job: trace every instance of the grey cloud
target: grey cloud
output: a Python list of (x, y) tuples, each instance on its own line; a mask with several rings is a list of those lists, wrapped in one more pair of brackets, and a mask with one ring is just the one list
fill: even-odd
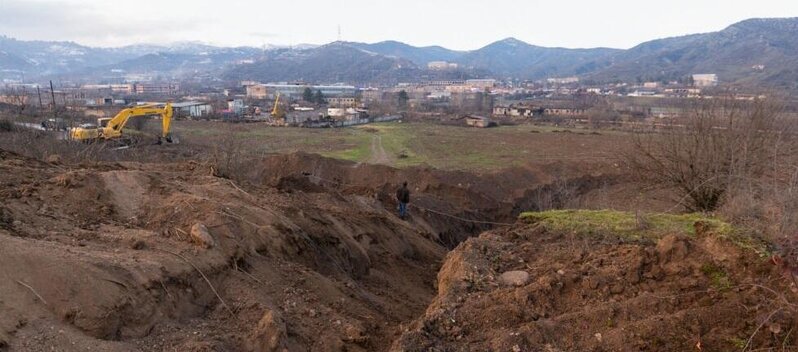
[(166, 21), (146, 18), (146, 12), (138, 11), (132, 11), (130, 16), (114, 16), (87, 5), (79, 5), (62, 1), (0, 0), (0, 34), (39, 39), (65, 40), (64, 39), (101, 42), (109, 38), (123, 40), (127, 38), (148, 37), (166, 34), (170, 32), (184, 32), (196, 29), (201, 21), (197, 19), (186, 19), (174, 18)]

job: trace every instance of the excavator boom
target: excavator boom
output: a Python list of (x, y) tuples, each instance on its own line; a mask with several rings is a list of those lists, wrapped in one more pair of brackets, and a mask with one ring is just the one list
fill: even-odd
[(272, 117), (277, 118), (282, 118), (283, 113), (281, 108), (280, 107), (280, 100), (281, 96), (280, 92), (278, 92), (275, 100), (273, 109), (271, 113)]
[(173, 114), (173, 109), (171, 103), (167, 103), (164, 109), (164, 113), (161, 114), (162, 122), (162, 133), (161, 138), (165, 139), (166, 141), (171, 143), (172, 141), (171, 129), (171, 125)]

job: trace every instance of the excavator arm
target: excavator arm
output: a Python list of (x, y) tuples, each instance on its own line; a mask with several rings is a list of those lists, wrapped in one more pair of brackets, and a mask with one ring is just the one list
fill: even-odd
[(161, 138), (165, 139), (167, 142), (172, 143), (171, 126), (172, 119), (173, 115), (173, 111), (171, 103), (167, 103), (161, 115), (162, 119), (162, 133)]
[[(152, 115), (161, 115), (164, 122), (164, 134), (167, 132), (166, 129), (171, 124), (171, 105), (167, 103), (167, 107), (163, 109), (152, 106), (142, 106), (125, 109), (121, 111), (113, 118), (112, 118), (102, 130), (101, 137), (107, 139), (117, 138), (121, 136), (121, 132), (125, 126), (132, 117)], [(170, 115), (167, 119), (166, 115)]]
[(281, 107), (280, 106), (280, 100), (281, 96), (280, 92), (278, 92), (275, 100), (273, 109), (271, 113), (272, 118), (277, 119), (281, 119), (285, 118), (285, 113)]

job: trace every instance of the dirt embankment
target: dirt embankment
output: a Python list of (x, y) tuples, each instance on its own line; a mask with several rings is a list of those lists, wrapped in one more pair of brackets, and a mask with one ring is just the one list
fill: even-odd
[[(177, 350), (186, 351), (231, 350), (273, 351), (286, 350), (386, 350), (400, 334), (399, 325), (421, 315), (435, 294), (435, 277), (448, 248), (491, 227), (489, 223), (473, 223), (461, 219), (514, 222), (514, 205), (528, 193), (554, 179), (546, 170), (516, 170), (494, 175), (476, 175), (460, 172), (441, 172), (425, 168), (397, 170), (386, 167), (349, 163), (302, 154), (269, 157), (253, 168), (243, 185), (212, 176), (208, 166), (195, 163), (103, 163), (83, 166), (48, 163), (0, 150), (0, 347), (15, 351), (74, 350)], [(410, 222), (395, 218), (393, 195), (396, 186), (407, 179), (415, 191)]]
[(696, 237), (668, 235), (655, 242), (627, 240), (621, 237), (551, 232), (537, 225), (521, 224), (514, 227), (488, 232), (467, 241), (449, 254), (438, 276), (438, 295), (422, 317), (409, 326), (393, 346), (394, 351), (682, 351), (795, 350), (798, 321), (798, 289), (793, 276), (768, 260), (698, 227)]
[(588, 169), (582, 169), (580, 165), (554, 163), (530, 167), (516, 167), (492, 173), (477, 174), (459, 171), (444, 171), (426, 167), (416, 167), (397, 169), (381, 165), (371, 165), (324, 158), (317, 155), (298, 153), (287, 155), (275, 155), (266, 158), (247, 175), (251, 182), (288, 191), (301, 191), (313, 193), (332, 192), (343, 195), (356, 195), (376, 199), (381, 206), (390, 211), (396, 207), (394, 196), (396, 189), (407, 180), (411, 189), (411, 212), (414, 216), (414, 224), (424, 229), (438, 242), (451, 249), (466, 239), (494, 227), (494, 223), (513, 223), (521, 211), (557, 208), (575, 202), (595, 191), (615, 185), (623, 181), (617, 169), (611, 167)]
[[(398, 337), (398, 345), (413, 350), (420, 338), (399, 328), (425, 314), (440, 285), (442, 292), (431, 311), (458, 280), (436, 278), (448, 250), (500, 223), (515, 223), (519, 211), (564, 207), (614, 195), (622, 181), (616, 168), (555, 163), (482, 174), (434, 170), (426, 167), (402, 169), (340, 161), (307, 154), (273, 155), (243, 167), (240, 183), (213, 176), (209, 165), (180, 161), (169, 163), (99, 163), (85, 166), (43, 162), (0, 150), (0, 347), (16, 351), (73, 350), (160, 350), (351, 351), (387, 350)], [(395, 215), (394, 189), (407, 180), (413, 193), (410, 221), (400, 221)], [(474, 245), (469, 241), (451, 255), (456, 256)], [(505, 256), (503, 248), (492, 253), (499, 260)], [(490, 309), (473, 315), (490, 317)], [(440, 275), (452, 272), (448, 263)]]
[(15, 351), (62, 350), (256, 350), (384, 350), (396, 334), (396, 325), (421, 313), (433, 295), (434, 277), (445, 250), (412, 225), (398, 220), (371, 198), (330, 193), (285, 192), (267, 187), (244, 188), (229, 181), (208, 175), (208, 170), (195, 164), (108, 164), (80, 168), (50, 164), (0, 151), (0, 345)]

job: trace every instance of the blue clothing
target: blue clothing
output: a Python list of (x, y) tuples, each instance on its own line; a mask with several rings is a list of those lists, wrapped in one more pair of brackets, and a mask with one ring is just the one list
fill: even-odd
[(400, 202), (399, 205), (399, 214), (402, 218), (406, 217), (408, 211), (407, 210), (408, 203)]

